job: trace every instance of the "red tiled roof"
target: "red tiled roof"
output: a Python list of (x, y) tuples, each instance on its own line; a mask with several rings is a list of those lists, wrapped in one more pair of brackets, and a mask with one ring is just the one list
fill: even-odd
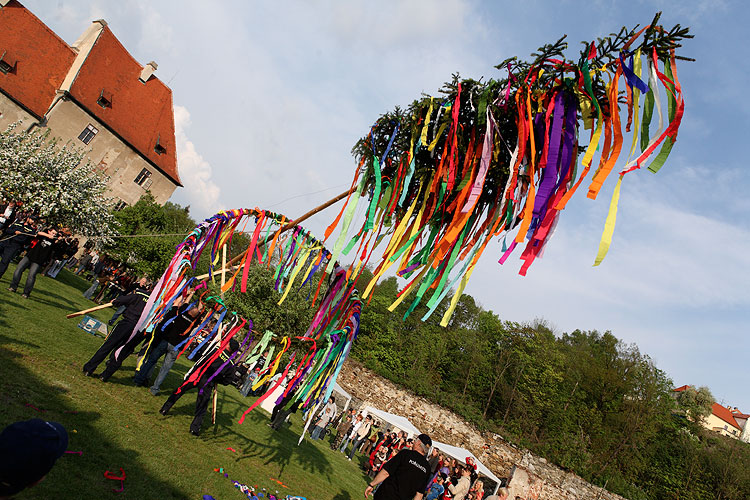
[(4, 74), (0, 71), (0, 89), (34, 114), (38, 119), (46, 113), (54, 98), (56, 90), (60, 87), (70, 66), (76, 55), (72, 49), (40, 20), (15, 0), (0, 9), (0, 56), (6, 51), (4, 61), (16, 62), (14, 70)]
[(736, 420), (736, 418), (746, 419), (750, 418), (750, 414), (745, 414), (739, 411), (740, 410), (733, 409), (731, 412), (733, 416)]
[(742, 429), (740, 427), (734, 418), (731, 411), (725, 407), (715, 402), (712, 407), (712, 413), (719, 418), (724, 421), (738, 429)]
[[(145, 84), (138, 79), (143, 68), (126, 50), (109, 28), (105, 27), (92, 48), (74, 81), (70, 91), (74, 99), (162, 170), (174, 182), (181, 185), (177, 168), (172, 94), (171, 89), (153, 75)], [(111, 106), (102, 108), (97, 102), (103, 92), (111, 97)], [(156, 140), (166, 150), (162, 155), (155, 152)]]
[(687, 385), (683, 385), (683, 386), (673, 389), (673, 392), (680, 392), (684, 391), (691, 386)]

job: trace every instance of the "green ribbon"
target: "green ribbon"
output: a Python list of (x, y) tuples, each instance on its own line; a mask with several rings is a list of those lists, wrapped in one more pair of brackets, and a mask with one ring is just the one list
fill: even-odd
[[(653, 173), (657, 173), (666, 161), (674, 145), (674, 141), (671, 136), (666, 136), (658, 154), (654, 159), (647, 169)], [(676, 112), (676, 100), (674, 95), (675, 87), (672, 83), (666, 82), (667, 87), (672, 91), (667, 93), (668, 97), (668, 111), (670, 123), (674, 120)], [(671, 66), (668, 61), (665, 64), (665, 75), (670, 81), (674, 81)]]

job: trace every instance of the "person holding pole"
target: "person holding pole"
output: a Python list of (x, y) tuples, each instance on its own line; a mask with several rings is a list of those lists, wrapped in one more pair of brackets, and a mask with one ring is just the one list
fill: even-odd
[(92, 376), (100, 363), (111, 353), (114, 358), (114, 351), (124, 344), (129, 338), (132, 333), (149, 298), (149, 294), (145, 289), (141, 288), (147, 281), (145, 277), (140, 279), (139, 286), (132, 293), (116, 298), (111, 304), (115, 306), (125, 305), (126, 307), (121, 319), (114, 328), (100, 348), (96, 352), (83, 366), (83, 373), (87, 376)]

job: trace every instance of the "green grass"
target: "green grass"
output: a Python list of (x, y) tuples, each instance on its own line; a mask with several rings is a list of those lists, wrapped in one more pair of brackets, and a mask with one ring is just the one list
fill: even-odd
[[(195, 392), (181, 398), (167, 418), (157, 413), (168, 395), (180, 382), (189, 365), (181, 358), (163, 385), (163, 394), (154, 398), (147, 389), (132, 386), (135, 359), (132, 355), (108, 383), (83, 376), (81, 367), (101, 344), (102, 339), (88, 334), (76, 327), (80, 318), (67, 320), (64, 314), (94, 306), (81, 295), (88, 284), (64, 269), (56, 280), (40, 276), (29, 300), (6, 290), (14, 267), (12, 264), (0, 284), (0, 428), (20, 419), (40, 418), (61, 422), (69, 431), (69, 450), (82, 451), (82, 455), (64, 455), (42, 483), (18, 495), (18, 499), (170, 499), (201, 499), (206, 493), (218, 500), (242, 499), (244, 495), (214, 469), (222, 466), (231, 479), (265, 488), (272, 492), (305, 496), (310, 500), (361, 498), (368, 480), (356, 460), (350, 463), (343, 454), (331, 450), (327, 441), (310, 442), (308, 437), (297, 447), (301, 418), (295, 414), (291, 427), (274, 432), (267, 426), (269, 416), (262, 409), (253, 410), (241, 426), (237, 422), (239, 415), (252, 404), (255, 398), (243, 398), (235, 388), (220, 386), (216, 425), (211, 425), (208, 414), (200, 438), (188, 433), (195, 402)], [(123, 493), (114, 493), (111, 488), (119, 488), (119, 482), (104, 479), (106, 469), (117, 474), (121, 467), (127, 474)], [(97, 319), (108, 320), (112, 309), (93, 314)], [(284, 488), (271, 480), (278, 479), (289, 487)]]

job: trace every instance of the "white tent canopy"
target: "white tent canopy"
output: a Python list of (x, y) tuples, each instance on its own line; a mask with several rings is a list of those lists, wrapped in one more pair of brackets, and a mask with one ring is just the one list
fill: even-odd
[(334, 384), (333, 393), (343, 396), (346, 401), (344, 405), (343, 411), (345, 412), (350, 404), (352, 397), (352, 396), (337, 383)]
[(409, 437), (413, 437), (420, 434), (420, 432), (407, 418), (380, 410), (370, 406), (366, 406), (362, 412), (365, 416), (369, 414), (381, 420), (390, 424), (398, 430), (406, 432)]
[(435, 447), (445, 454), (450, 456), (464, 463), (467, 457), (471, 457), (476, 465), (479, 473), (484, 476), (495, 482), (496, 484), (494, 491), (496, 491), (500, 484), (500, 479), (494, 474), (480, 461), (468, 450), (436, 441), (433, 441), (433, 447)]

